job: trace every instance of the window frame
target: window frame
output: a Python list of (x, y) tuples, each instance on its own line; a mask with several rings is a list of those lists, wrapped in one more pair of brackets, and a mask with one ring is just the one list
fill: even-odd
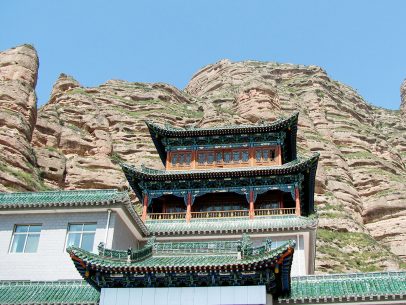
[[(181, 150), (179, 151), (174, 151), (170, 152), (170, 158), (169, 165), (170, 163), (170, 168), (174, 169), (181, 168), (189, 168), (192, 166), (193, 158), (193, 154), (192, 150), (184, 150), (186, 151)], [(183, 163), (179, 163), (181, 154), (184, 156)], [(176, 157), (176, 163), (173, 163), (174, 157), (175, 155)], [(187, 161), (188, 159), (189, 161), (189, 163), (187, 163)], [(188, 158), (189, 155), (189, 159)]]
[[(65, 252), (68, 247), (69, 247), (68, 243), (69, 239), (69, 234), (71, 233), (76, 234), (80, 233), (80, 238), (79, 245), (78, 247), (82, 249), (83, 234), (87, 234), (92, 233), (94, 234), (93, 241), (92, 249), (88, 252), (92, 252), (94, 250), (95, 244), (95, 239), (97, 228), (97, 222), (69, 222), (67, 226), (66, 234), (65, 247)], [(82, 230), (80, 231), (69, 231), (69, 227), (72, 225), (80, 225), (82, 226)], [(84, 225), (94, 225), (96, 226), (94, 231), (84, 231)], [(85, 249), (84, 249), (84, 250), (88, 251)]]
[[(42, 223), (35, 223), (23, 224), (19, 223), (21, 224), (14, 224), (14, 226), (8, 252), (10, 254), (33, 254), (38, 252), (39, 242), (41, 234), (42, 228)], [(39, 235), (37, 247), (35, 252), (25, 252), (27, 244), (28, 236), (31, 235)], [(25, 235), (24, 245), (23, 248), (22, 252), (16, 252), (12, 251), (13, 246), (16, 234), (17, 235)], [(26, 232), (16, 232), (18, 226), (28, 226), (28, 231)], [(41, 231), (37, 232), (30, 232), (30, 228), (33, 226), (39, 226)]]
[[(277, 162), (277, 146), (265, 146), (263, 147), (255, 147), (253, 152), (255, 164), (260, 165), (268, 165), (276, 164)], [(267, 151), (267, 160), (264, 160), (264, 151)], [(260, 160), (257, 159), (257, 154), (259, 153), (260, 155)], [(274, 157), (273, 159), (271, 158), (272, 154), (272, 150), (274, 153)]]

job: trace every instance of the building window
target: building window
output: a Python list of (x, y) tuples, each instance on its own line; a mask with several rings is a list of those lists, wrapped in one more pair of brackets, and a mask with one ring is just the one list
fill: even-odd
[(189, 166), (191, 162), (192, 157), (191, 159), (191, 153), (186, 153), (185, 155), (186, 161), (186, 165), (188, 165)]
[(260, 162), (261, 160), (262, 154), (262, 150), (258, 149), (257, 149), (255, 153), (255, 157), (257, 162)]
[(67, 247), (72, 246), (78, 247), (83, 249), (87, 251), (92, 251), (93, 249), (94, 240), (96, 229), (96, 223), (85, 223), (83, 224), (69, 224), (68, 226)]
[(233, 151), (233, 159), (234, 163), (238, 163), (240, 160), (240, 151)]
[(242, 151), (242, 161), (244, 162), (248, 162), (249, 160), (249, 152), (247, 150), (243, 150), (245, 151)]
[(181, 167), (190, 166), (192, 156), (190, 152), (183, 152), (179, 153), (171, 153), (171, 163), (173, 167)]
[(267, 162), (274, 161), (275, 155), (275, 151), (276, 150), (267, 148), (263, 149), (259, 148), (261, 149), (256, 149), (255, 154), (255, 158), (257, 162)]
[(175, 166), (176, 165), (178, 161), (177, 162), (178, 156), (177, 154), (172, 154), (172, 156), (171, 160), (172, 158), (171, 162), (172, 160), (172, 165)]
[(198, 153), (198, 161), (199, 165), (203, 165), (205, 161), (205, 154), (203, 153)]
[(214, 153), (212, 152), (208, 152), (207, 157), (207, 163), (211, 165), (212, 163), (213, 165), (214, 159)]
[(222, 152), (217, 152), (216, 155), (216, 163), (220, 163), (218, 164), (222, 163), (223, 159), (223, 155)]
[(231, 152), (224, 152), (224, 162), (226, 163), (230, 163), (231, 159)]
[(185, 157), (183, 153), (180, 153), (179, 156), (179, 161), (178, 161), (180, 166), (183, 166), (185, 162)]
[(10, 250), (11, 253), (34, 253), (37, 251), (40, 235), (41, 229), (41, 225), (16, 225), (13, 235), (12, 242)]

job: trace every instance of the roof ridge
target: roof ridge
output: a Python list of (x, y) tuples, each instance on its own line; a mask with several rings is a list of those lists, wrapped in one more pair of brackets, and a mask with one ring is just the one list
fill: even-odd
[(199, 128), (193, 127), (191, 128), (186, 126), (182, 127), (175, 126), (167, 122), (161, 123), (156, 122), (153, 120), (146, 120), (144, 121), (148, 127), (156, 127), (163, 130), (173, 131), (177, 132), (198, 131), (218, 130), (229, 129), (239, 129), (261, 127), (267, 127), (279, 124), (292, 119), (296, 119), (299, 115), (299, 111), (294, 111), (291, 115), (287, 116), (279, 116), (276, 120), (268, 122), (269, 121), (263, 121), (258, 124), (243, 124), (223, 125), (219, 125), (204, 127), (197, 127)]

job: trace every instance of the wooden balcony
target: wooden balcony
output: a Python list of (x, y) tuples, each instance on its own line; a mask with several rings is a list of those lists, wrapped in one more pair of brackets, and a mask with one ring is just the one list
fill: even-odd
[(223, 218), (244, 217), (248, 217), (249, 215), (249, 210), (231, 210), (227, 211), (213, 211), (195, 212), (191, 212), (191, 217), (192, 219), (199, 218), (197, 219), (204, 218)]
[(173, 220), (186, 219), (186, 212), (178, 212), (176, 213), (148, 213), (147, 216), (147, 220)]
[(258, 209), (254, 210), (254, 215), (257, 216), (271, 216), (290, 215), (295, 215), (295, 208), (276, 208), (274, 209)]
[[(204, 219), (227, 218), (235, 218), (250, 217), (250, 210), (228, 210), (226, 211), (213, 211), (195, 212), (191, 212), (191, 219)], [(282, 216), (285, 215), (295, 215), (295, 208), (277, 208), (273, 209), (254, 209), (254, 217)], [(182, 219), (186, 220), (187, 216), (187, 212), (178, 212), (176, 213), (151, 213), (147, 214), (147, 220), (178, 220)]]

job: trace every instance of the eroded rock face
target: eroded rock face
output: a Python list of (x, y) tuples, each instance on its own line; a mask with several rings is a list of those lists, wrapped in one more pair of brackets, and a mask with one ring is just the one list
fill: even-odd
[(201, 118), (201, 113), (197, 111), (198, 106), (190, 101), (183, 93), (175, 88), (165, 84), (140, 84), (121, 81), (110, 81), (96, 88), (84, 88), (70, 76), (61, 75), (53, 89), (50, 101), (39, 111), (37, 127), (34, 133), (32, 142), (36, 149), (54, 150), (66, 163), (62, 182), (59, 175), (51, 177), (47, 168), (41, 168), (47, 173), (46, 180), (49, 185), (61, 185), (65, 188), (71, 189), (82, 188), (127, 188), (127, 182), (121, 170), (116, 161), (124, 160), (132, 164), (146, 163), (150, 165), (159, 166), (158, 157), (145, 125), (144, 120), (150, 119), (163, 120), (182, 125), (195, 123)]
[[(35, 52), (30, 47), (22, 47), (1, 53), (0, 60), (1, 91), (10, 93), (1, 96), (0, 127), (0, 164), (11, 170), (0, 172), (0, 190), (11, 191), (15, 189), (38, 190), (44, 187), (70, 189), (93, 188), (127, 188), (128, 184), (117, 162), (123, 160), (130, 164), (144, 164), (158, 168), (163, 168), (144, 122), (149, 119), (181, 126), (206, 126), (232, 124), (247, 124), (270, 120), (300, 110), (298, 137), (299, 153), (320, 152), (321, 156), (316, 179), (316, 201), (320, 215), (317, 265), (320, 272), (383, 270), (397, 268), (399, 264), (398, 257), (406, 258), (406, 123), (400, 111), (392, 111), (374, 107), (367, 103), (351, 88), (333, 80), (320, 67), (257, 62), (232, 62), (225, 60), (205, 67), (196, 73), (183, 92), (167, 84), (132, 83), (115, 79), (94, 88), (85, 88), (70, 76), (62, 74), (54, 85), (49, 102), (36, 113), (34, 88), (38, 63)], [(12, 170), (33, 173), (35, 183), (27, 182)], [(13, 73), (10, 64), (2, 66), (2, 62), (9, 63), (12, 54), (20, 58)], [(405, 106), (405, 82), (402, 87), (402, 110)], [(359, 254), (366, 251), (372, 254), (360, 260)], [(358, 262), (349, 265), (348, 260)]]
[(34, 153), (30, 144), (37, 116), (35, 88), (37, 78), (38, 64), (38, 59), (36, 51), (30, 46), (24, 45), (15, 48), (0, 52), (0, 191), (15, 190), (35, 190), (41, 187), (39, 176)]

